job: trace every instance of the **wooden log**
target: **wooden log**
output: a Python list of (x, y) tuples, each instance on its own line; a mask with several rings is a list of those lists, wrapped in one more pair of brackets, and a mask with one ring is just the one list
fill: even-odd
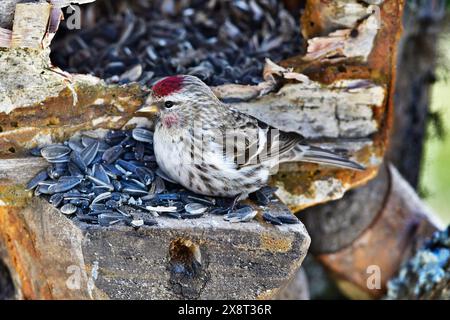
[[(45, 164), (37, 158), (18, 159), (0, 160), (0, 249), (0, 259), (7, 267), (12, 276), (17, 298), (32, 299), (199, 299), (244, 299), (271, 298), (290, 279), (299, 267), (309, 247), (310, 239), (303, 224), (274, 226), (260, 219), (247, 223), (229, 223), (220, 216), (210, 215), (195, 220), (180, 220), (158, 217), (158, 226), (145, 227), (135, 230), (127, 226), (100, 227), (69, 219), (43, 199), (32, 198), (32, 193), (24, 190), (24, 184)], [(278, 202), (270, 205), (267, 209), (275, 214), (280, 211), (288, 212), (287, 207)], [(183, 270), (192, 270), (193, 259), (199, 260), (200, 266), (195, 269), (194, 276), (184, 276)]]
[[(389, 170), (389, 190), (382, 209), (372, 223), (348, 245), (333, 252), (317, 254), (317, 258), (338, 279), (338, 283), (347, 294), (354, 297), (365, 297), (380, 298), (386, 291), (387, 281), (395, 275), (403, 262), (407, 260), (428, 237), (437, 230), (442, 228), (442, 224), (438, 221), (434, 215), (423, 203), (408, 183), (403, 179), (395, 168), (390, 165)], [(378, 276), (379, 286), (370, 282)], [(314, 240), (318, 237), (316, 232)]]

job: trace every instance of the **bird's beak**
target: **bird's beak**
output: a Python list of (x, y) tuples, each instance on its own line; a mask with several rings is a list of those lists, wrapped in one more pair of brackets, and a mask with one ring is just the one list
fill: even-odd
[(140, 113), (155, 114), (159, 112), (159, 109), (157, 105), (156, 104), (152, 104), (150, 105), (146, 105), (143, 107), (137, 110), (136, 113)]

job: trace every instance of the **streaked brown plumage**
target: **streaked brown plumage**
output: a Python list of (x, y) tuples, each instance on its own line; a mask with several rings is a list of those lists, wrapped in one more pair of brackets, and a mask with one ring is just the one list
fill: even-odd
[(196, 77), (184, 75), (162, 78), (153, 86), (151, 100), (158, 107), (159, 115), (154, 134), (154, 146), (156, 158), (159, 166), (171, 178), (192, 191), (206, 195), (231, 197), (239, 195), (243, 197), (265, 185), (269, 177), (280, 163), (292, 161), (304, 161), (331, 165), (360, 170), (365, 169), (357, 163), (341, 157), (329, 151), (305, 144), (304, 138), (299, 134), (280, 131), (253, 117), (224, 104), (216, 97), (209, 87)]

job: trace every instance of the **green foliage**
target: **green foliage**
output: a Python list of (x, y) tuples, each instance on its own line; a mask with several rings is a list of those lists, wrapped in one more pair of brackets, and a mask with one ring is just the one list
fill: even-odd
[[(426, 201), (441, 217), (446, 223), (450, 223), (450, 204), (449, 200), (450, 190), (450, 89), (450, 25), (448, 22), (443, 24), (438, 47), (438, 67), (436, 71), (437, 81), (433, 86), (431, 94), (431, 104), (428, 119), (427, 137), (425, 145), (419, 190)], [(450, 0), (446, 0), (447, 8), (447, 17), (450, 17)]]

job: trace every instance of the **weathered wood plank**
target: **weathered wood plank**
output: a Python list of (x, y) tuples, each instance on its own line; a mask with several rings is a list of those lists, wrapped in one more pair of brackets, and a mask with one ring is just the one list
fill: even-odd
[[(203, 218), (192, 220), (180, 220), (158, 217), (159, 225), (135, 230), (129, 227), (114, 226), (107, 228), (89, 225), (68, 219), (43, 199), (33, 199), (27, 207), (21, 210), (13, 207), (0, 206), (0, 242), (5, 243), (7, 255), (2, 257), (19, 283), (15, 283), (22, 298), (33, 299), (243, 299), (270, 298), (294, 273), (300, 265), (309, 247), (310, 239), (303, 224), (277, 226), (256, 220), (248, 223), (228, 223), (220, 216), (209, 215)], [(185, 275), (186, 270), (191, 270), (195, 259), (199, 263), (190, 276)], [(285, 206), (275, 205), (270, 210), (287, 210)], [(4, 240), (8, 238), (16, 240), (10, 242)]]

